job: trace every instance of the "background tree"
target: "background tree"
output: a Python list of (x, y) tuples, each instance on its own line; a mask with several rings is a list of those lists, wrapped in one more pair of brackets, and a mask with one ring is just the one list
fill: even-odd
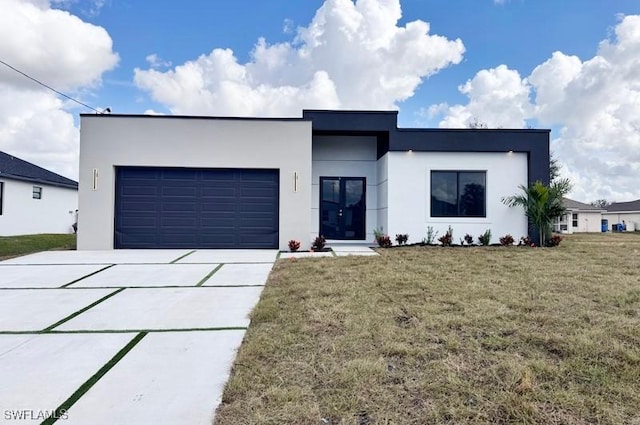
[(590, 205), (601, 208), (604, 208), (610, 205), (612, 203), (604, 199), (597, 199), (597, 200), (590, 202)]
[(478, 120), (478, 118), (473, 116), (472, 121), (470, 121), (467, 125), (467, 127), (471, 129), (488, 129), (488, 126), (486, 122)]
[(553, 183), (555, 180), (560, 178), (560, 172), (561, 166), (558, 161), (558, 159), (554, 156), (553, 152), (551, 152), (550, 157), (550, 183)]

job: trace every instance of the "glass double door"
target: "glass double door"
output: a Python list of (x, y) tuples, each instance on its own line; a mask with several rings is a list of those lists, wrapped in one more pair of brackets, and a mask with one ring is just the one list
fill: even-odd
[(326, 239), (345, 240), (364, 240), (366, 236), (365, 226), (366, 204), (366, 179), (361, 177), (320, 177), (320, 232)]

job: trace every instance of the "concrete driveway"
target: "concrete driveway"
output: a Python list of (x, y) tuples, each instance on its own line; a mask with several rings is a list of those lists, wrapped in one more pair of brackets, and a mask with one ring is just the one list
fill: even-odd
[(70, 251), (44, 252), (0, 262), (0, 424), (39, 423), (50, 417), (48, 423), (81, 424), (210, 424), (236, 353), (249, 323), (248, 315), (257, 302), (277, 255), (275, 250), (120, 250), (116, 251)]

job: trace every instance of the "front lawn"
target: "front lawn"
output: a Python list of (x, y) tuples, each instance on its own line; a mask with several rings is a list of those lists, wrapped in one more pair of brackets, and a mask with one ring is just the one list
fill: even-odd
[(35, 235), (6, 236), (0, 237), (0, 260), (36, 252), (50, 250), (64, 250), (76, 248), (76, 234), (37, 234)]
[(216, 424), (459, 424), (482, 423), (621, 424), (640, 423), (640, 234), (595, 234), (567, 236), (559, 248), (456, 248), (414, 247), (380, 250), (381, 257), (345, 257), (278, 261), (252, 317), (252, 322), (239, 353), (217, 414)]

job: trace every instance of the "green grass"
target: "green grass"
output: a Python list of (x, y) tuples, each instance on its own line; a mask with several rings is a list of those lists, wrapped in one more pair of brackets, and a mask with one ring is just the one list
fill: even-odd
[(38, 234), (36, 235), (28, 235), (0, 237), (0, 259), (4, 259), (36, 252), (50, 250), (71, 250), (76, 249), (76, 234)]
[(346, 257), (278, 261), (252, 317), (252, 321), (235, 363), (217, 414), (216, 424), (472, 424), (542, 423), (559, 424), (640, 424), (640, 234), (571, 235), (557, 248), (480, 247), (476, 248), (407, 247), (380, 251), (381, 257)]

